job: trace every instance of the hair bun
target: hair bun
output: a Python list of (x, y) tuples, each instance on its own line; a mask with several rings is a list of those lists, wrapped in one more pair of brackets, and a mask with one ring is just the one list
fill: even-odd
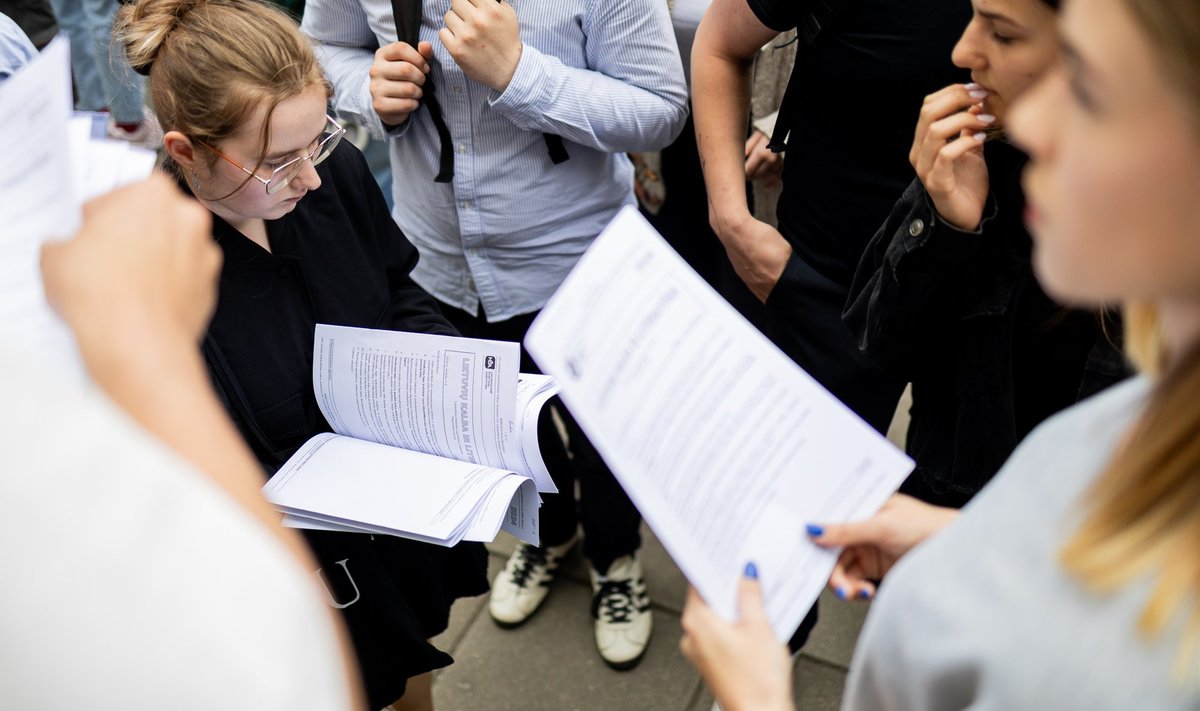
[(189, 14), (199, 6), (206, 4), (208, 0), (139, 0), (121, 7), (114, 24), (114, 40), (121, 44), (132, 68), (141, 75), (148, 76), (169, 36)]

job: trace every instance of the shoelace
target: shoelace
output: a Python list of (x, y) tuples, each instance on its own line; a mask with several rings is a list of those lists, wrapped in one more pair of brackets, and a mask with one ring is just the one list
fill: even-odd
[(634, 603), (634, 594), (631, 588), (632, 580), (604, 580), (593, 599), (592, 608), (592, 618), (600, 618), (602, 607), (605, 620), (611, 623), (622, 623), (631, 621), (631, 616), (637, 609)]
[(536, 569), (547, 565), (547, 559), (546, 552), (540, 548), (525, 544), (521, 548), (518, 554), (519, 560), (513, 572), (511, 579), (514, 584), (521, 588), (525, 587), (530, 578)]

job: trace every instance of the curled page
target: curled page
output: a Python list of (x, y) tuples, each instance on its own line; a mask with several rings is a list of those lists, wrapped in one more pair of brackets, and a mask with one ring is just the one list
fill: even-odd
[(839, 522), (867, 517), (881, 505), (913, 467), (910, 460), (816, 383), (711, 290), (632, 208), (625, 208), (600, 235), (532, 325), (525, 344), (543, 371), (558, 378), (562, 398), (682, 571), (713, 608), (728, 619), (736, 617), (736, 585), (746, 562), (754, 560), (760, 571), (769, 615), (780, 640), (789, 637), (826, 583), (837, 554), (810, 544), (805, 534), (806, 522)]

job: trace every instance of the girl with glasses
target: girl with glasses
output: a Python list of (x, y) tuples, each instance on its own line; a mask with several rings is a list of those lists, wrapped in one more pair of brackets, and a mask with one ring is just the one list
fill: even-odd
[[(1142, 374), (1054, 417), (1029, 436), (995, 478), (956, 518), (933, 520), (915, 508), (883, 512), (851, 542), (838, 527), (827, 527), (821, 541), (847, 547), (840, 565), (848, 585), (886, 576), (858, 643), (842, 707), (854, 709), (1194, 709), (1200, 707), (1200, 407), (1200, 142), (1200, 5), (1193, 0), (1065, 0), (1059, 24), (1060, 60), (1008, 110), (1008, 131), (1031, 158), (1023, 176), (1035, 272), (1049, 296), (1080, 307), (1125, 306), (1127, 351)], [(790, 709), (787, 652), (771, 640), (755, 583), (745, 582), (741, 593), (743, 619), (734, 625), (718, 619), (693, 595), (684, 614), (685, 648), (728, 709)]]
[[(344, 130), (325, 114), (331, 91), (306, 39), (286, 14), (258, 0), (141, 0), (122, 9), (115, 30), (134, 68), (148, 77), (148, 87), (163, 128), (166, 166), (213, 216), (213, 236), (223, 251), (218, 305), (202, 348), (219, 393), (268, 474), (275, 470), (309, 437), (329, 429), (315, 402), (311, 380), (314, 325), (319, 323), (456, 335), (430, 296), (408, 278), (418, 254), (396, 226), (360, 152), (341, 138)], [(427, 641), (445, 629), (453, 600), (487, 592), (486, 553), (479, 543), (445, 548), (387, 536), (305, 531), (321, 568), (314, 575), (345, 619), (362, 671), (371, 708), (432, 709), (430, 672), (453, 661)]]

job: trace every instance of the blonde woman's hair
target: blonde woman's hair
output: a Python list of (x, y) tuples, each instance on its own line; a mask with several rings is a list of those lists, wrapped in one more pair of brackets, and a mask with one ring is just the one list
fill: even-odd
[[(256, 167), (260, 166), (270, 143), (270, 118), (278, 104), (315, 86), (322, 86), (329, 97), (333, 90), (322, 74), (308, 39), (301, 34), (293, 19), (280, 9), (259, 0), (141, 0), (121, 8), (114, 25), (114, 40), (122, 45), (133, 69), (148, 77), (149, 96), (164, 131), (176, 130), (195, 141), (214, 146), (235, 133), (265, 104), (266, 109)], [(216, 155), (205, 150), (207, 161), (216, 161)], [(178, 167), (168, 160), (168, 167), (178, 172)]]
[[(1095, 590), (1112, 591), (1145, 576), (1152, 584), (1150, 596), (1139, 618), (1139, 630), (1148, 637), (1161, 635), (1172, 622), (1181, 623), (1183, 631), (1174, 669), (1175, 680), (1200, 685), (1200, 505), (1200, 347), (1188, 353), (1167, 353), (1159, 317), (1152, 305), (1138, 303), (1125, 305), (1127, 353), (1138, 368), (1156, 378), (1146, 409), (1090, 492), (1088, 516), (1060, 553), (1065, 567)], [(1200, 4), (1195, 0), (1126, 0), (1127, 9), (1154, 49), (1160, 68), (1189, 110), (1200, 118)]]

